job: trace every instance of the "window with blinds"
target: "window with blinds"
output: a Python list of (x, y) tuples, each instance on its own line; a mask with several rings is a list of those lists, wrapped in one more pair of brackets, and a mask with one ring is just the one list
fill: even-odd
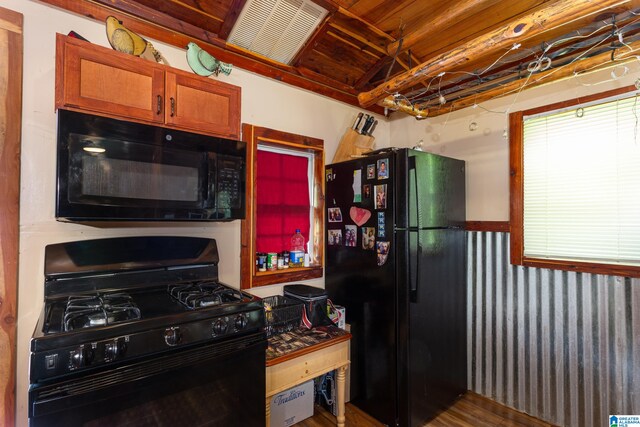
[(530, 115), (524, 112), (522, 123), (522, 241), (524, 258), (529, 258), (640, 266), (640, 103), (638, 97), (627, 93), (624, 98), (601, 100), (589, 104), (575, 105), (570, 108)]

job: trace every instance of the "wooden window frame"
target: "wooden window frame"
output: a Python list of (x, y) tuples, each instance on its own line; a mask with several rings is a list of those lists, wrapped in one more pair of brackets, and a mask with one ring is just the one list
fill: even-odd
[(20, 164), (22, 117), (22, 102), (24, 42), (23, 38), (24, 18), (22, 14), (0, 6), (0, 37), (3, 41), (0, 46), (0, 57), (7, 65), (0, 68), (0, 77), (5, 83), (4, 90), (0, 90), (0, 103), (2, 112), (0, 119), (0, 157), (0, 180), (3, 184), (0, 190), (0, 254), (3, 264), (0, 270), (0, 396), (3, 402), (0, 406), (0, 425), (13, 426), (16, 422), (16, 391), (17, 329), (19, 245), (20, 229), (19, 225), (20, 191)]
[(567, 108), (624, 94), (637, 90), (636, 86), (627, 86), (621, 88), (523, 111), (516, 112), (509, 114), (510, 144), (510, 152), (509, 156), (510, 168), (510, 256), (512, 264), (533, 267), (598, 274), (617, 275), (631, 277), (640, 277), (640, 267), (601, 263), (584, 262), (565, 260), (549, 260), (524, 256), (524, 232), (523, 228), (524, 216), (523, 145), (524, 141), (523, 122), (524, 117), (560, 109)]
[[(241, 225), (241, 289), (249, 289), (255, 287), (319, 278), (323, 276), (324, 260), (324, 216), (325, 194), (323, 174), (324, 166), (324, 145), (323, 140), (243, 123), (242, 127), (243, 141), (247, 143), (247, 173), (246, 210), (247, 214)], [(319, 263), (309, 267), (293, 268), (275, 271), (257, 272), (255, 268), (256, 252), (255, 248), (256, 236), (256, 190), (257, 150), (259, 144), (314, 153), (314, 192), (315, 196), (314, 221), (311, 225), (312, 232), (310, 240), (314, 245)]]

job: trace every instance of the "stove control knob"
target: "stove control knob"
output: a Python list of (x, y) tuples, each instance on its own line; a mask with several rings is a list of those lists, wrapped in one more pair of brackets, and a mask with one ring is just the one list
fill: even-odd
[(123, 339), (115, 339), (111, 341), (105, 344), (104, 354), (104, 358), (105, 362), (110, 362), (115, 360), (123, 356), (126, 349), (126, 345)]
[(164, 335), (165, 341), (169, 346), (175, 346), (179, 344), (181, 342), (182, 336), (181, 332), (179, 327), (173, 327), (165, 329)]
[(243, 329), (247, 326), (248, 322), (247, 316), (244, 314), (240, 314), (236, 317), (235, 322), (235, 327), (237, 331), (239, 331)]
[(227, 330), (227, 322), (223, 319), (217, 319), (213, 324), (213, 335), (216, 336), (224, 334)]
[(95, 357), (94, 344), (90, 345), (92, 346), (86, 346), (84, 354), (85, 362), (85, 366), (90, 366), (93, 362)]
[(71, 369), (75, 369), (79, 368), (83, 366), (85, 361), (85, 355), (84, 346), (80, 346), (74, 350), (71, 350), (69, 356), (69, 363)]

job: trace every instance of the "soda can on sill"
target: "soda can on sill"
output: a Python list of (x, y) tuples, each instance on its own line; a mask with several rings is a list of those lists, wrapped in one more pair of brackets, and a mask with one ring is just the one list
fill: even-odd
[(268, 253), (267, 254), (267, 270), (272, 271), (273, 271), (277, 270), (278, 260), (278, 254), (274, 252), (270, 252)]
[(282, 259), (282, 268), (285, 269), (289, 268), (290, 256), (289, 251), (283, 251), (280, 255), (279, 260)]

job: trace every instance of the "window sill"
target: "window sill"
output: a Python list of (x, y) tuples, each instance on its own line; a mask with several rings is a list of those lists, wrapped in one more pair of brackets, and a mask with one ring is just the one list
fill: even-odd
[(512, 264), (538, 268), (553, 269), (583, 273), (632, 277), (640, 277), (640, 267), (625, 265), (580, 262), (576, 261), (556, 260), (550, 260), (544, 259), (523, 257), (522, 263), (512, 262)]
[(323, 266), (312, 266), (310, 267), (290, 268), (276, 271), (256, 272), (254, 274), (252, 283), (254, 287), (282, 283), (306, 280), (323, 277)]

